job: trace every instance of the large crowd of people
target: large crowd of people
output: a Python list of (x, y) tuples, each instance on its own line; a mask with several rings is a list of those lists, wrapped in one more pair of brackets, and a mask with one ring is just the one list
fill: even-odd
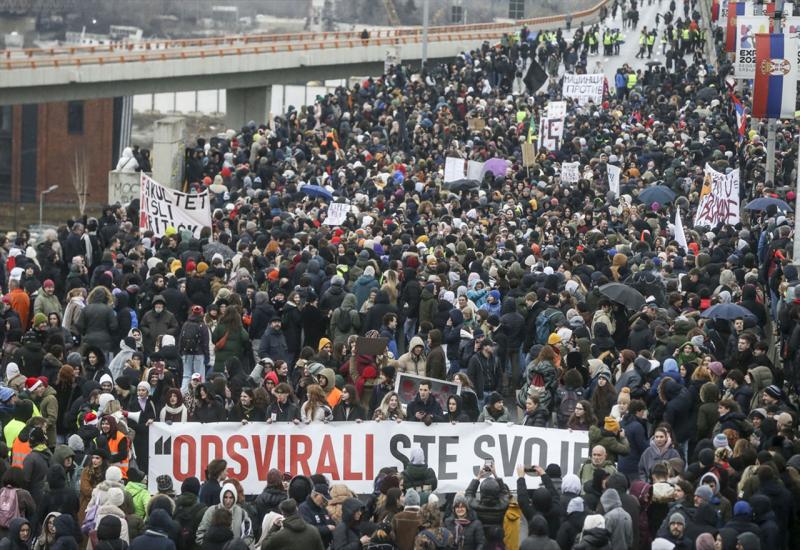
[[(256, 121), (211, 139), (199, 138), (187, 158), (186, 176), (192, 190), (210, 192), (214, 223), (198, 236), (170, 227), (161, 238), (138, 228), (138, 204), (110, 205), (99, 218), (75, 219), (34, 239), (24, 230), (0, 238), (2, 297), (2, 384), (0, 388), (0, 550), (383, 549), (764, 549), (800, 548), (800, 442), (797, 431), (800, 339), (798, 270), (792, 262), (792, 215), (773, 205), (794, 199), (796, 128), (779, 126), (774, 182), (766, 179), (764, 140), (757, 120), (740, 137), (727, 86), (727, 66), (709, 66), (704, 48), (722, 43), (693, 0), (672, 0), (642, 32), (640, 56), (650, 57), (657, 37), (666, 62), (636, 69), (624, 64), (601, 104), (568, 102), (563, 137), (555, 151), (539, 147), (533, 165), (524, 167), (522, 151), (548, 101), (559, 99), (563, 69), (586, 72), (590, 55), (619, 52), (619, 32), (608, 22), (567, 31), (522, 31), (412, 76), (403, 65), (275, 117), (270, 126)], [(382, 467), (370, 495), (356, 495), (347, 485), (316, 474), (306, 477), (270, 469), (263, 492), (249, 496), (220, 459), (177, 486), (166, 472), (148, 483), (148, 432), (153, 423), (315, 423), (366, 420), (401, 422), (503, 422), (587, 432), (590, 454), (574, 474), (553, 465), (519, 465), (516, 488), (507, 486), (488, 464), (461, 493), (442, 493), (421, 449), (414, 447), (404, 468)], [(743, 199), (773, 198), (766, 209), (745, 212), (737, 226), (691, 227), (707, 164), (723, 173), (739, 169)], [(446, 157), (483, 161), (498, 157), (509, 160), (506, 175), (489, 175), (477, 186), (455, 191), (442, 181)], [(425, 381), (408, 404), (393, 389), (401, 373), (458, 382), (463, 390), (440, 407)], [(637, 0), (616, 0), (603, 10), (603, 19), (622, 13), (630, 41), (639, 25)], [(525, 92), (523, 81), (533, 57), (550, 76), (546, 89)], [(672, 202), (642, 202), (638, 193), (657, 182), (677, 194)], [(615, 281), (644, 297), (639, 308), (600, 290)], [(335, 226), (324, 224), (331, 200), (350, 204), (346, 220)], [(382, 354), (360, 352), (357, 337), (386, 338)], [(579, 183), (561, 183), (561, 162), (580, 162)], [(621, 168), (620, 194), (609, 192), (607, 166)], [(676, 240), (673, 223), (679, 210), (686, 225), (686, 247)], [(707, 316), (710, 307), (727, 304), (737, 315)], [(540, 488), (527, 490), (528, 476), (540, 478)]]

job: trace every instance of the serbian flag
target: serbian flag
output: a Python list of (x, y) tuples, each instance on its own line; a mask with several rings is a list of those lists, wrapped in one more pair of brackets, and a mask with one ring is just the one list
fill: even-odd
[(713, 0), (711, 10), (711, 21), (713, 22), (717, 22), (719, 18), (720, 7), (719, 0)]
[(756, 69), (754, 83), (752, 114), (753, 118), (766, 119), (778, 119), (785, 118), (794, 119), (795, 114), (797, 71), (797, 42), (795, 38), (789, 35), (779, 34), (756, 34)]
[(737, 22), (737, 16), (752, 15), (753, 10), (752, 5), (746, 4), (743, 2), (730, 2), (728, 5), (728, 13), (726, 35), (726, 52), (736, 52)]
[(739, 145), (743, 144), (746, 134), (747, 120), (742, 102), (734, 94), (730, 94), (731, 99), (733, 104), (736, 116), (736, 122), (739, 139)]

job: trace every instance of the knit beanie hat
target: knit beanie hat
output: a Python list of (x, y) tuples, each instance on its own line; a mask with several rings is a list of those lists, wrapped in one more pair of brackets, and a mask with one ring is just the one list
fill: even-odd
[(420, 497), (416, 490), (415, 491), (413, 488), (406, 491), (404, 501), (406, 506), (420, 506)]

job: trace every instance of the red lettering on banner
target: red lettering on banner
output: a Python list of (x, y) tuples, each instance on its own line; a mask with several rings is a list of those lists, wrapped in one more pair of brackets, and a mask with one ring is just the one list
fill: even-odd
[[(203, 435), (201, 438), (201, 452), (200, 469), (202, 470), (201, 475), (201, 480), (205, 480), (205, 471), (209, 462), (214, 459), (222, 458), (222, 452), (223, 446), (221, 437), (214, 435)], [(211, 446), (215, 446), (215, 451), (212, 455), (209, 452)]]
[[(241, 435), (231, 435), (226, 442), (226, 451), (230, 461), (239, 465), (239, 471), (235, 472), (232, 467), (227, 469), (229, 475), (235, 479), (242, 480), (246, 478), (248, 474), (248, 467), (247, 460), (235, 449), (238, 447), (247, 448), (247, 441), (245, 437)], [(262, 472), (266, 475), (266, 471)]]
[(329, 474), (333, 480), (340, 480), (340, 476), (331, 439), (329, 435), (325, 435), (322, 442), (317, 466), (316, 473), (321, 474)]
[[(189, 477), (196, 476), (196, 444), (195, 439), (191, 436), (185, 435), (181, 435), (176, 437), (173, 444), (172, 455), (173, 462), (172, 469), (172, 473), (176, 480), (181, 482)], [(187, 448), (185, 454), (187, 457), (187, 468), (185, 472), (181, 469), (181, 458), (184, 454), (182, 449)]]
[(352, 446), (352, 435), (346, 434), (344, 437), (344, 452), (343, 456), (344, 466), (343, 479), (346, 481), (356, 481), (362, 479), (362, 473), (358, 472), (352, 470), (353, 459)]
[(285, 435), (277, 435), (278, 443), (278, 469), (282, 472), (286, 472), (286, 467), (285, 458), (286, 454)]
[(253, 452), (256, 470), (259, 474), (259, 478), (262, 473), (268, 472), (272, 459), (272, 452), (275, 441), (275, 435), (268, 435), (266, 438), (266, 443), (263, 448), (261, 444), (261, 438), (257, 435), (253, 435), (252, 438)]
[(374, 479), (374, 466), (373, 462), (374, 454), (374, 434), (367, 434), (366, 437), (365, 462), (365, 479)]
[[(290, 471), (293, 476), (299, 475), (302, 467), (302, 474), (306, 476), (311, 475), (308, 465), (308, 460), (312, 453), (312, 442), (310, 437), (303, 435), (293, 435), (290, 439)], [(302, 444), (303, 449), (302, 453), (299, 449)]]

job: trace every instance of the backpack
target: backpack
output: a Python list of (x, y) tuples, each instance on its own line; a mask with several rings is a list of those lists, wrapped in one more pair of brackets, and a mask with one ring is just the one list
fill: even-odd
[(558, 427), (563, 429), (566, 426), (569, 419), (574, 412), (576, 404), (582, 397), (575, 389), (559, 389), (560, 402), (557, 411), (557, 419)]
[(21, 517), (19, 506), (17, 491), (14, 487), (4, 487), (0, 492), (0, 527), (8, 528), (12, 519)]
[(344, 311), (340, 309), (338, 317), (337, 316), (336, 326), (339, 331), (345, 333), (349, 333), (351, 326), (350, 311)]
[(553, 328), (559, 317), (563, 317), (563, 313), (556, 309), (548, 309), (539, 314), (535, 322), (536, 343), (543, 345), (547, 344), (549, 336), (553, 332)]
[[(429, 528), (424, 530), (420, 531), (418, 536), (420, 536), (426, 539), (432, 543), (432, 547), (436, 550), (450, 550), (456, 547), (446, 542), (452, 541), (452, 535), (445, 538), (444, 544), (439, 544), (442, 542)], [(441, 532), (442, 527), (438, 530)]]
[(180, 352), (185, 355), (195, 355), (200, 346), (202, 340), (201, 335), (201, 327), (196, 322), (186, 322), (180, 335), (181, 348)]
[(96, 519), (99, 506), (97, 499), (95, 497), (87, 507), (85, 516), (81, 527), (81, 531), (83, 534), (88, 536), (96, 527)]

